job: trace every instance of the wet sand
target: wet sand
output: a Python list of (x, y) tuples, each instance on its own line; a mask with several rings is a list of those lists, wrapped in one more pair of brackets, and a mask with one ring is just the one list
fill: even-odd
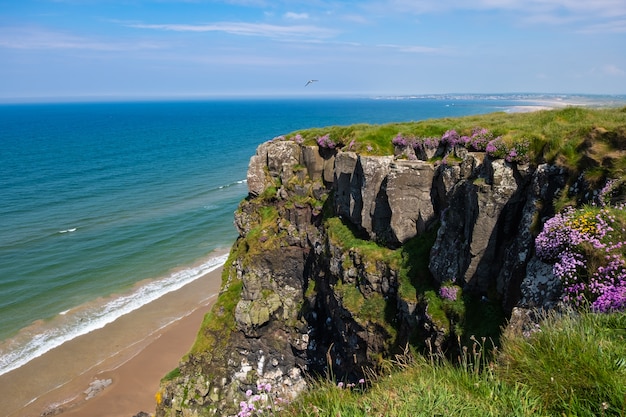
[(153, 414), (155, 410), (155, 396), (161, 379), (170, 371), (177, 367), (180, 360), (191, 348), (204, 316), (216, 299), (220, 286), (222, 268), (218, 268), (180, 289), (170, 293), (122, 317), (100, 329), (67, 342), (19, 368), (0, 376), (0, 409), (6, 417), (34, 417), (45, 415), (104, 417), (131, 417), (142, 411)]

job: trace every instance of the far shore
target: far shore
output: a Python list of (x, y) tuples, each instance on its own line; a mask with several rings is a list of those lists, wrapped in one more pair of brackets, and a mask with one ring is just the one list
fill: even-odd
[(6, 417), (33, 417), (51, 415), (97, 417), (131, 417), (142, 411), (151, 415), (155, 412), (155, 395), (159, 388), (160, 380), (169, 372), (178, 366), (180, 360), (191, 348), (204, 317), (215, 301), (220, 288), (222, 267), (220, 267), (176, 291), (170, 293), (122, 317), (102, 328), (67, 342), (19, 368), (0, 376), (0, 409)]

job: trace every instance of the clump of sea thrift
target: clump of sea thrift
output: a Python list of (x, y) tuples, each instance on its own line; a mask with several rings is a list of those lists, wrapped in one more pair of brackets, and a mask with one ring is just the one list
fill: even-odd
[(403, 156), (409, 159), (414, 159), (412, 150), (423, 159), (425, 155), (433, 155), (432, 151), (437, 149), (440, 145), (444, 145), (449, 149), (457, 147), (462, 147), (471, 151), (484, 152), (490, 157), (498, 159), (504, 159), (510, 163), (516, 163), (523, 164), (528, 163), (529, 140), (520, 141), (513, 146), (508, 146), (500, 136), (496, 137), (488, 129), (480, 127), (476, 127), (471, 131), (471, 135), (463, 135), (453, 129), (447, 130), (440, 138), (434, 137), (428, 137), (424, 138), (409, 136), (399, 133), (391, 140), (396, 150), (396, 156)]
[(488, 130), (480, 127), (475, 127), (472, 131), (469, 142), (469, 146), (471, 150), (478, 151), (485, 151), (488, 144), (493, 138), (493, 134)]
[(345, 383), (341, 381), (337, 383), (337, 388), (341, 390), (342, 389), (355, 390), (355, 389), (359, 390), (363, 390), (365, 387), (366, 382), (364, 378), (360, 378), (358, 382), (358, 386), (356, 383)]
[(457, 131), (453, 129), (447, 131), (442, 135), (441, 139), (441, 143), (447, 144), (453, 147), (461, 143), (461, 136), (456, 132)]
[(486, 153), (493, 158), (505, 158), (509, 152), (506, 146), (501, 137), (496, 137), (487, 143), (485, 150)]
[(439, 294), (442, 299), (446, 299), (452, 301), (456, 301), (458, 296), (458, 292), (459, 288), (455, 286), (442, 286), (439, 290)]
[[(563, 301), (576, 307), (590, 306), (594, 311), (603, 312), (626, 310), (626, 233), (622, 220), (615, 215), (623, 209), (606, 206), (591, 206), (580, 209), (569, 208), (546, 221), (542, 232), (537, 236), (535, 243), (537, 256), (545, 262), (553, 263), (553, 272), (563, 283)], [(598, 199), (604, 205), (604, 197)]]
[(326, 135), (321, 136), (316, 139), (318, 146), (322, 148), (333, 149), (336, 147), (336, 143), (330, 139), (330, 135), (326, 133)]
[(392, 139), (392, 143), (394, 146), (403, 147), (412, 146), (414, 141), (414, 138), (405, 136), (401, 133), (399, 133)]
[(237, 416), (240, 417), (249, 417), (265, 415), (270, 416), (275, 416), (278, 412), (282, 410), (282, 405), (286, 403), (287, 401), (279, 397), (272, 395), (272, 386), (268, 383), (259, 383), (257, 386), (257, 394), (254, 394), (250, 389), (246, 391), (246, 401), (240, 401), (240, 410)]

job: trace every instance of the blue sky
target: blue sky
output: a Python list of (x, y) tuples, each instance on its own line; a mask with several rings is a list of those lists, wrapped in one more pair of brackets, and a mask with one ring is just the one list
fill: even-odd
[[(0, 100), (32, 98), (95, 97), (124, 98), (233, 96), (403, 95), (449, 93), (496, 93), (519, 92), (603, 94), (626, 94), (626, 0), (371, 0), (351, 1), (317, 0), (0, 0)], [(320, 81), (303, 87), (309, 78)]]

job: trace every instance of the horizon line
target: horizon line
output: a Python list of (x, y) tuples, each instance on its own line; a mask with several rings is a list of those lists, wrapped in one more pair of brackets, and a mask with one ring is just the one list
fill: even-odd
[(408, 93), (404, 94), (392, 93), (321, 93), (311, 94), (245, 94), (241, 93), (219, 94), (191, 94), (135, 95), (96, 95), (38, 96), (10, 97), (0, 97), (0, 104), (48, 104), (81, 103), (147, 102), (184, 101), (240, 100), (245, 99), (321, 99), (325, 98), (346, 99), (393, 99), (464, 98), (479, 97), (508, 98), (515, 97), (519, 99), (528, 98), (550, 98), (554, 99), (571, 97), (610, 98), (621, 100), (626, 100), (626, 93), (617, 94), (595, 93), (531, 92), (456, 92), (434, 93)]

